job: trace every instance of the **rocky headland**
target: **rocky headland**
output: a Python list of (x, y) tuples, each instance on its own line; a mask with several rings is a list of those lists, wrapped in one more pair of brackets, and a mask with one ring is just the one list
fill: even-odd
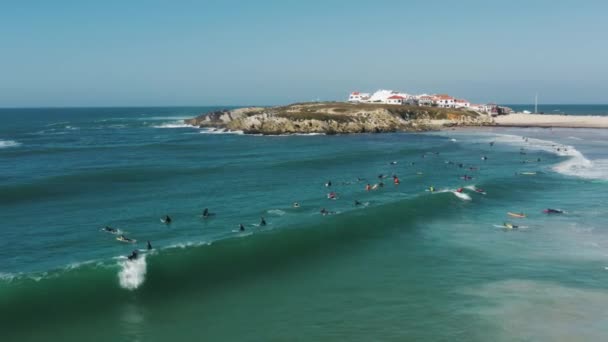
[(373, 133), (407, 131), (425, 131), (454, 126), (476, 126), (492, 124), (492, 119), (487, 115), (462, 109), (453, 109), (417, 106), (363, 103), (359, 104), (336, 102), (316, 102), (314, 103), (298, 103), (285, 106), (269, 107), (251, 107), (205, 113), (195, 118), (185, 120), (185, 123), (203, 128), (215, 128), (233, 131), (242, 131), (246, 134), (280, 135), (285, 134), (309, 134), (313, 133), (332, 134)]

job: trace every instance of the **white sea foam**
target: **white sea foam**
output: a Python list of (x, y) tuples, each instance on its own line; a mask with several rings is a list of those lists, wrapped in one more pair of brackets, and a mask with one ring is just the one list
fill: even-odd
[(281, 216), (285, 215), (285, 211), (278, 209), (272, 209), (267, 211), (268, 213), (274, 215)]
[(186, 124), (182, 121), (175, 121), (171, 122), (168, 122), (157, 125), (151, 126), (154, 128), (196, 128), (198, 127), (188, 124)]
[(183, 249), (191, 247), (197, 247), (207, 245), (207, 246), (213, 244), (210, 242), (204, 241), (200, 241), (196, 242), (188, 241), (190, 242), (186, 242), (174, 244), (166, 247), (163, 249), (171, 249), (178, 248)]
[(202, 134), (229, 134), (242, 135), (245, 133), (242, 131), (238, 130), (234, 131), (225, 129), (217, 128), (211, 128), (207, 129), (204, 129), (199, 132)]
[(0, 272), (0, 281), (5, 281), (10, 282), (15, 278), (18, 276), (12, 273), (6, 273)]
[(469, 195), (461, 192), (453, 191), (452, 193), (457, 197), (463, 200), (467, 201), (471, 201), (472, 199)]
[(18, 142), (13, 140), (0, 140), (0, 149), (3, 148), (17, 147), (21, 145), (22, 144)]
[(140, 255), (136, 260), (123, 260), (119, 262), (121, 269), (118, 274), (120, 286), (123, 288), (130, 290), (134, 290), (138, 288), (144, 282), (147, 269), (146, 259), (145, 255)]
[(553, 166), (553, 171), (563, 174), (588, 179), (597, 179), (608, 180), (608, 159), (589, 160), (578, 150), (574, 146), (565, 145), (551, 141), (532, 138), (525, 138), (521, 136), (504, 134), (500, 134), (495, 137), (497, 141), (523, 147), (528, 150), (539, 150), (570, 158)]

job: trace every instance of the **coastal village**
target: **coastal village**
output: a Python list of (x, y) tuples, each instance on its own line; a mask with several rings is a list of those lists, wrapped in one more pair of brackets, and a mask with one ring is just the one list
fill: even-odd
[(434, 95), (424, 94), (414, 95), (392, 90), (378, 90), (372, 94), (355, 91), (350, 94), (348, 98), (348, 102), (353, 103), (378, 103), (394, 105), (410, 105), (457, 109), (462, 109), (474, 111), (483, 114), (494, 116), (510, 114), (512, 110), (511, 108), (497, 105), (493, 103), (485, 104), (473, 104), (466, 100), (453, 97), (447, 94), (432, 94)]

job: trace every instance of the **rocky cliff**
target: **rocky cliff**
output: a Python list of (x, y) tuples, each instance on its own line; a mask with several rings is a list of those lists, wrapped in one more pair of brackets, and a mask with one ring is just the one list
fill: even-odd
[(188, 124), (203, 127), (211, 127), (242, 131), (248, 134), (278, 134), (311, 133), (340, 134), (373, 132), (420, 131), (436, 129), (442, 126), (465, 125), (481, 125), (491, 122), (490, 118), (475, 112), (457, 109), (446, 109), (430, 107), (409, 106), (378, 104), (355, 104), (335, 102), (321, 102), (319, 103), (302, 103), (276, 107), (252, 107), (206, 113), (192, 119), (184, 120)]

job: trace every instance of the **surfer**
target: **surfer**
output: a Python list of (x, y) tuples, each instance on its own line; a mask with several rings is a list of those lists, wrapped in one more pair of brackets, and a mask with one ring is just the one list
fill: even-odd
[(384, 183), (383, 182), (379, 182), (378, 185), (378, 187), (382, 187), (380, 188), (384, 187)]
[(118, 232), (118, 229), (107, 226), (106, 225), (103, 229), (103, 231), (104, 231), (115, 234), (116, 233)]
[(390, 165), (396, 165), (397, 163), (397, 161), (394, 161), (390, 162)]
[(484, 155), (484, 157), (483, 155), (481, 159), (485, 161), (486, 159), (487, 161), (488, 157)]
[(434, 192), (435, 191), (435, 187), (434, 186), (430, 186), (428, 190), (431, 192)]
[(149, 240), (147, 242), (147, 250), (151, 250), (152, 248), (152, 246)]
[(123, 235), (121, 235), (117, 237), (118, 242), (119, 241), (126, 242), (134, 242), (134, 240), (127, 237)]
[(162, 222), (166, 224), (170, 224), (172, 220), (169, 215), (164, 215), (166, 216), (162, 219), (161, 220)]
[(562, 214), (563, 212), (563, 210), (559, 209), (555, 209), (549, 208), (545, 210), (544, 209), (544, 213), (551, 214)]
[(243, 224), (240, 224), (239, 229), (241, 231), (245, 231), (245, 228)]
[(337, 199), (337, 194), (335, 192), (331, 192), (327, 194), (327, 198), (333, 200)]
[(294, 202), (292, 206), (294, 207), (292, 208), (299, 208), (300, 206), (301, 205), (297, 202)]
[(325, 208), (322, 208), (320, 211), (321, 214), (324, 215), (324, 216), (329, 214), (329, 210), (328, 212)]
[(463, 188), (461, 187), (462, 188), (458, 188), (456, 191), (456, 192), (461, 193), (463, 192)]
[(324, 185), (327, 187), (331, 187), (332, 185), (332, 184), (331, 180), (327, 180), (329, 181)]
[(399, 178), (395, 175), (394, 174), (393, 179), (395, 185), (399, 185), (400, 183), (400, 182)]
[(514, 225), (510, 223), (504, 222), (503, 225), (506, 229), (516, 229), (519, 227), (516, 225)]
[(128, 257), (127, 255), (128, 260), (132, 261), (136, 259), (137, 259), (138, 255), (138, 251), (137, 250), (133, 250), (131, 254)]
[(370, 191), (372, 188), (370, 184), (368, 183), (365, 188), (366, 191)]
[(355, 200), (354, 204), (355, 206), (359, 206), (363, 204), (359, 201), (357, 200)]
[(208, 208), (205, 208), (203, 211), (202, 217), (204, 218), (208, 218), (210, 215)]
[(494, 146), (494, 141), (492, 141), (488, 144), (490, 144), (490, 146)]
[(266, 226), (267, 223), (266, 222), (264, 218), (265, 217), (261, 217), (260, 226)]

